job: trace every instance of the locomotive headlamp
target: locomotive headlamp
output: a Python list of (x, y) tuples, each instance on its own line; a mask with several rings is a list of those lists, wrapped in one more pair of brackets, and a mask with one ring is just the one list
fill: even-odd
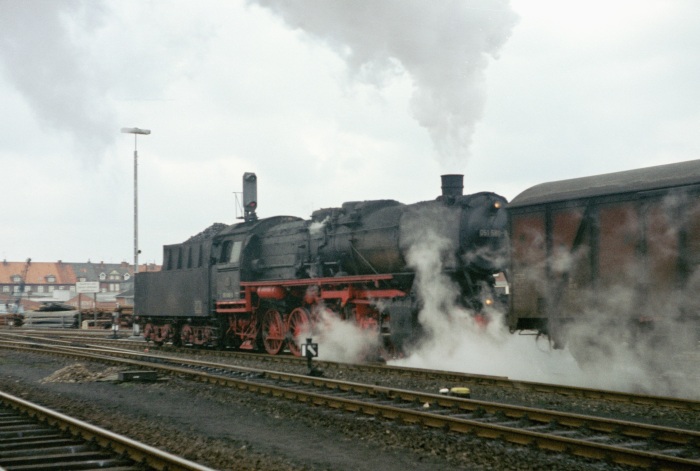
[(493, 305), (494, 304), (494, 300), (493, 299), (489, 297), (484, 300), (484, 304), (489, 307)]
[(496, 201), (495, 203), (494, 201), (493, 208), (496, 209), (500, 209), (502, 205), (500, 201)]

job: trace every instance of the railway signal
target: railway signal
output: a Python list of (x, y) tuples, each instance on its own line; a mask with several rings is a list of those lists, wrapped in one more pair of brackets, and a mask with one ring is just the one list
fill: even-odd
[(253, 221), (257, 220), (256, 210), (257, 208), (257, 178), (255, 173), (247, 172), (243, 176), (243, 195), (244, 217), (244, 221)]
[(314, 357), (318, 357), (318, 344), (312, 342), (312, 338), (307, 338), (305, 344), (301, 344), (301, 356), (307, 358), (307, 365), (309, 369), (309, 375), (318, 377), (323, 375), (323, 371), (319, 369), (312, 364), (312, 360)]

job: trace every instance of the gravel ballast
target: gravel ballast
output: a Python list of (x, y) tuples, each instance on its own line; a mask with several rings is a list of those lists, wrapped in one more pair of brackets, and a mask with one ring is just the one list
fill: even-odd
[(471, 436), (451, 434), (362, 415), (343, 412), (170, 377), (148, 383), (114, 381), (117, 370), (101, 364), (79, 362), (36, 354), (0, 350), (0, 389), (24, 398), (217, 469), (304, 471), (329, 470), (530, 470), (615, 470), (629, 468), (541, 451), (529, 447), (517, 446), (498, 440), (484, 440)]

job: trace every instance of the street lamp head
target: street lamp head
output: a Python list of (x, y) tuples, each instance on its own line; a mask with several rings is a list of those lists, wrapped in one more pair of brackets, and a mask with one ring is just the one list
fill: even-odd
[(148, 135), (152, 132), (150, 130), (137, 128), (121, 128), (121, 132), (123, 133), (140, 134), (144, 135)]

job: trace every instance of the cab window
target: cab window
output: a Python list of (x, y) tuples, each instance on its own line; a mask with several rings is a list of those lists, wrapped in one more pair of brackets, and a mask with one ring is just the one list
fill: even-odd
[(219, 261), (219, 263), (234, 264), (238, 264), (240, 256), (242, 243), (241, 241), (232, 241), (228, 240), (223, 242), (221, 254)]

